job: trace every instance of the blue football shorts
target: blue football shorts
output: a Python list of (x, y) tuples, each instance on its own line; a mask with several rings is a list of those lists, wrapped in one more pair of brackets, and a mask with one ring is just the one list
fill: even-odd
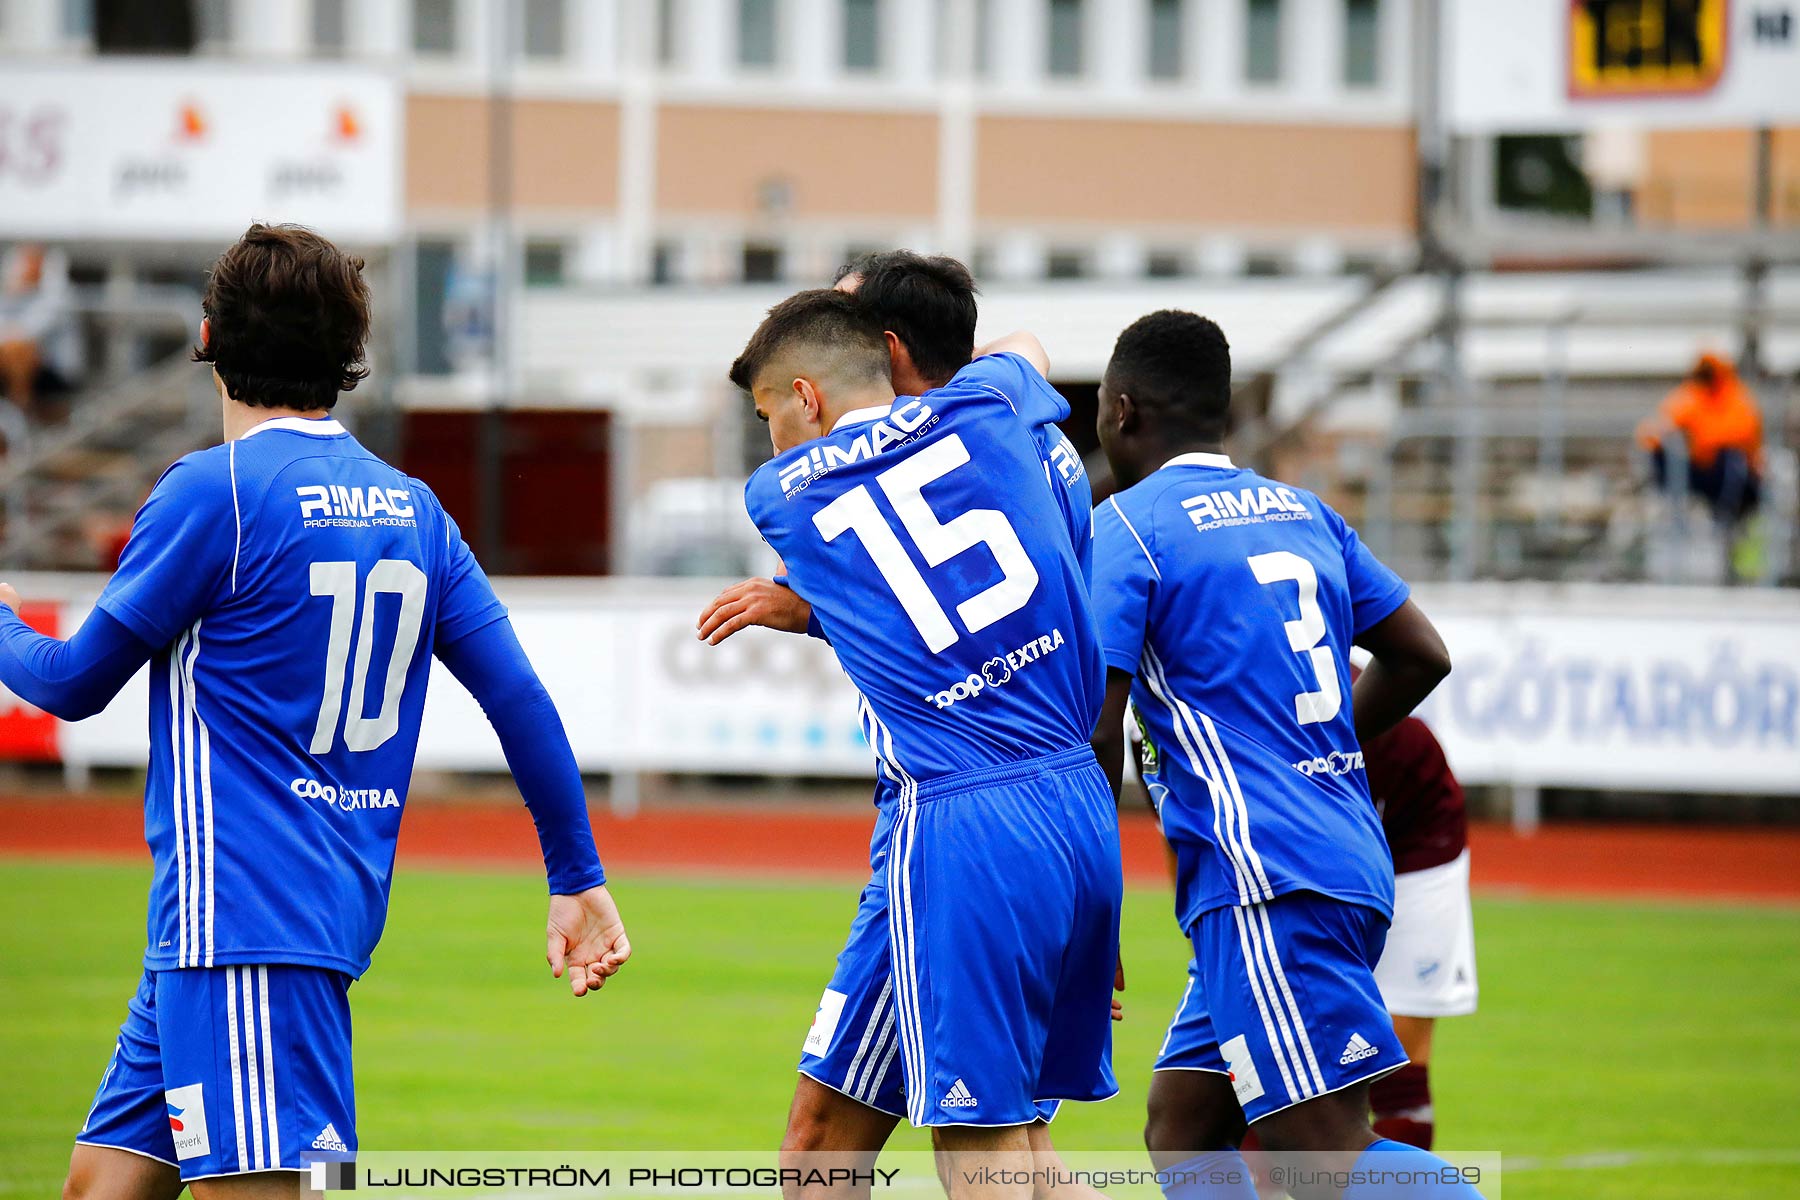
[(1291, 892), (1257, 905), (1216, 908), (1200, 915), (1190, 931), (1194, 951), (1186, 987), (1154, 1065), (1154, 1071), (1195, 1070), (1228, 1075), (1247, 1119), (1252, 1122), (1314, 1097), (1386, 1074), (1407, 1062), (1372, 973), (1384, 945), (1388, 920), (1379, 910), (1307, 892)]
[(246, 965), (144, 972), (77, 1143), (119, 1149), (177, 1166), (184, 1181), (267, 1170), (302, 1170), (312, 1161), (352, 1158), (356, 1145), (348, 974), (328, 969), (283, 965)]
[(1061, 1100), (1101, 1100), (1118, 1092), (1111, 1067), (1111, 987), (1116, 964), (1122, 884), (1115, 803), (1087, 746), (1043, 758), (899, 788), (892, 804), (882, 806), (871, 848), (871, 869), (848, 939), (806, 1038), (800, 1072), (861, 1102), (919, 1125), (1012, 1125), (1052, 1119)]

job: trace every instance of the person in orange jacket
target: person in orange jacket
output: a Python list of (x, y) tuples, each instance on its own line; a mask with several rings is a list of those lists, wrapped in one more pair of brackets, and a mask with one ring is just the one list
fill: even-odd
[(1706, 498), (1720, 522), (1735, 523), (1755, 508), (1759, 499), (1762, 464), (1762, 424), (1756, 400), (1731, 363), (1717, 354), (1703, 353), (1690, 375), (1667, 396), (1658, 413), (1639, 426), (1639, 443), (1650, 453), (1653, 475), (1660, 486), (1668, 486), (1671, 464), (1666, 442), (1670, 433), (1678, 433), (1686, 446), (1688, 490)]

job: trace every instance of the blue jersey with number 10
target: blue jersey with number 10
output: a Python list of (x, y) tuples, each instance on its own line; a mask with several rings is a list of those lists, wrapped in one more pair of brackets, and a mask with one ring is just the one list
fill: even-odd
[(1165, 833), (1178, 852), (1177, 909), (1184, 929), (1209, 908), (1256, 903), (1305, 889), (1392, 913), (1393, 867), (1368, 788), (1352, 714), (1348, 652), (1355, 637), (1396, 610), (1407, 599), (1408, 587), (1372, 555), (1337, 514), (1311, 493), (1236, 467), (1221, 455), (1187, 453), (1101, 505), (1095, 518), (1095, 598), (1109, 666), (1135, 674), (1131, 697), (1155, 755), (1153, 788)]
[(429, 489), (370, 454), (335, 421), (282, 418), (265, 422), (237, 441), (186, 456), (166, 472), (139, 513), (120, 565), (97, 604), (153, 647), (145, 833), (154, 861), (145, 964), (150, 970), (280, 962), (362, 974), (384, 923), (397, 830), (412, 771), (433, 650), (507, 615), (454, 525)]
[(752, 475), (745, 492), (749, 514), (785, 564), (790, 584), (806, 601), (864, 699), (864, 728), (890, 776), (920, 781), (1045, 755), (1087, 743), (1102, 696), (1104, 669), (1082, 570), (1032, 429), (1046, 395), (1013, 395), (1002, 371), (989, 380), (976, 371), (922, 397), (901, 397), (891, 406), (846, 414), (829, 435), (772, 458)]

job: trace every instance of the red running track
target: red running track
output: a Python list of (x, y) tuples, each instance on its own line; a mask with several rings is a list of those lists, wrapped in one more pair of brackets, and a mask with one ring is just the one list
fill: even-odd
[[(1475, 889), (1543, 895), (1736, 900), (1800, 904), (1800, 830), (1608, 825), (1553, 825), (1524, 838), (1501, 826), (1476, 826), (1471, 833)], [(844, 879), (865, 873), (871, 812), (741, 806), (657, 808), (625, 821), (596, 810), (594, 828), (610, 872), (619, 877), (638, 871), (733, 877)], [(142, 809), (136, 802), (86, 796), (0, 798), (0, 855), (143, 860)], [(531, 823), (521, 805), (416, 801), (405, 815), (400, 843), (401, 860), (458, 865), (538, 866), (540, 859)], [(1125, 870), (1131, 881), (1153, 885), (1169, 878), (1164, 846), (1149, 817), (1127, 812), (1122, 823)]]

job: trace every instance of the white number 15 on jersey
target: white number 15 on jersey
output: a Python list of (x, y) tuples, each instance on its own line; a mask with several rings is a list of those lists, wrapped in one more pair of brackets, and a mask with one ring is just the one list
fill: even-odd
[[(936, 567), (976, 545), (985, 545), (1001, 570), (1003, 578), (955, 607), (969, 632), (974, 633), (1019, 610), (1031, 599), (1039, 581), (1039, 574), (1003, 511), (978, 507), (942, 523), (922, 495), (923, 488), (971, 461), (961, 436), (953, 434), (923, 448), (875, 477), (929, 567)], [(961, 637), (875, 503), (866, 485), (856, 486), (820, 509), (812, 520), (828, 543), (853, 530), (929, 649), (938, 654)]]

